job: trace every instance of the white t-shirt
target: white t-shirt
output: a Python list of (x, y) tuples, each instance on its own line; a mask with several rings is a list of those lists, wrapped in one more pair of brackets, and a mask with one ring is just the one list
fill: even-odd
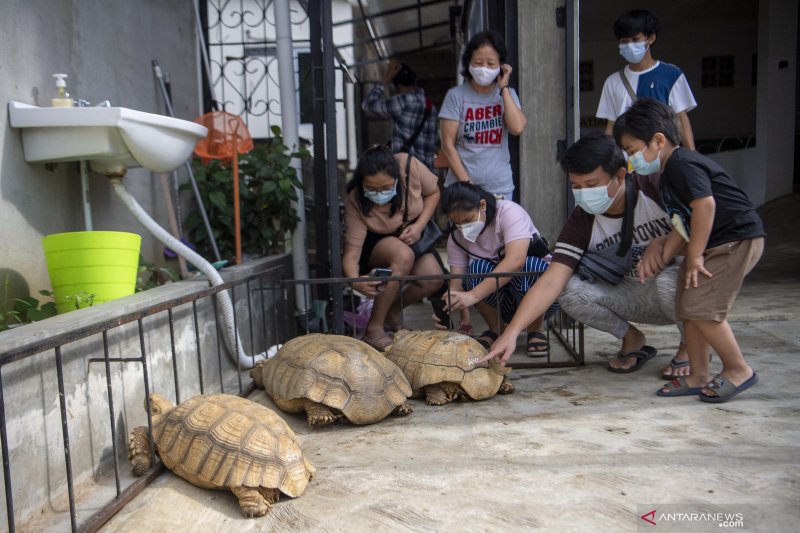
[[(667, 104), (677, 113), (690, 111), (697, 105), (685, 76), (677, 66), (658, 61), (652, 68), (639, 72), (632, 71), (629, 64), (625, 66), (624, 73), (638, 99), (651, 98)], [(598, 118), (614, 121), (632, 105), (632, 100), (620, 76), (619, 71), (615, 71), (606, 79), (596, 114)]]
[[(597, 251), (619, 243), (622, 237), (624, 215), (592, 215), (586, 212), (578, 206), (571, 213), (560, 234), (553, 253), (552, 262), (561, 263), (575, 270), (585, 251)], [(634, 260), (634, 268), (626, 275), (632, 279), (637, 279), (636, 264), (641, 258), (650, 242), (656, 238), (667, 236), (673, 230), (660, 195), (660, 175), (640, 176), (634, 173), (626, 176), (626, 182), (633, 187), (637, 198), (633, 222), (632, 245), (632, 253)]]

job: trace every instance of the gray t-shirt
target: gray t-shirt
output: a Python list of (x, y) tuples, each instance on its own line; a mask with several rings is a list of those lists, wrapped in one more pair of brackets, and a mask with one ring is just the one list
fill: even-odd
[[(511, 199), (514, 189), (508, 144), (508, 131), (503, 118), (504, 110), (503, 99), (497, 87), (490, 94), (482, 94), (473, 90), (467, 82), (449, 90), (444, 101), (438, 118), (459, 121), (455, 144), (458, 154), (472, 181), (491, 193), (503, 195), (507, 199)], [(450, 169), (446, 178), (445, 185), (449, 185), (458, 180)], [(512, 97), (519, 107), (519, 99), (513, 88), (509, 88)]]

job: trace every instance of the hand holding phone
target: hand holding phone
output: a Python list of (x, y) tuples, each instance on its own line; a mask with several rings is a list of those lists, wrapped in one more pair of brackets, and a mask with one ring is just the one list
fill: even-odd
[(444, 309), (446, 303), (444, 299), (435, 297), (430, 297), (429, 299), (431, 302), (436, 317), (440, 320), (441, 324), (449, 329), (454, 329), (454, 325), (451, 319), (449, 312)]
[[(369, 275), (371, 277), (381, 278), (390, 277), (392, 274), (392, 270), (387, 268), (374, 268)], [(386, 280), (381, 283), (386, 284)]]

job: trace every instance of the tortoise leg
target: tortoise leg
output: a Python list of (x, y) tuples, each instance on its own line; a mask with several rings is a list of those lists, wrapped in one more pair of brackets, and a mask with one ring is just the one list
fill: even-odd
[(515, 392), (515, 387), (513, 383), (512, 383), (507, 376), (503, 376), (503, 379), (497, 392), (499, 394), (509, 394)]
[(238, 498), (241, 511), (245, 517), (258, 517), (266, 515), (269, 511), (272, 503), (278, 501), (280, 493), (278, 489), (261, 487), (255, 488), (241, 486), (230, 488), (234, 495)]
[(448, 382), (443, 382), (438, 384), (424, 387), (426, 396), (426, 402), (430, 405), (442, 405), (455, 400), (459, 397), (459, 388), (456, 384)]
[(398, 406), (393, 410), (391, 414), (395, 416), (406, 416), (412, 413), (413, 409), (410, 404), (407, 402)]
[(309, 425), (314, 426), (321, 426), (330, 424), (338, 420), (339, 416), (335, 414), (330, 408), (322, 404), (306, 399), (305, 402), (305, 409)]
[(129, 452), (128, 457), (131, 464), (132, 473), (136, 476), (141, 476), (151, 467), (152, 459), (148, 429), (145, 425), (133, 428), (129, 438)]

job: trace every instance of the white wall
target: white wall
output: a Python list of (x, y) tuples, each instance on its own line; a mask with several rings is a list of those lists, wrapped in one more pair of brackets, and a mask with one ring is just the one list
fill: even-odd
[(797, 65), (797, 30), (798, 4), (796, 0), (761, 0), (759, 7), (759, 65), (758, 82), (759, 86), (758, 103), (757, 144), (762, 160), (762, 175), (763, 193), (762, 200), (757, 205), (791, 192), (793, 188), (795, 118)]
[[(72, 95), (95, 103), (108, 98), (115, 105), (151, 112), (163, 113), (163, 103), (151, 70), (151, 60), (156, 59), (171, 76), (175, 113), (180, 118), (194, 119), (198, 106), (193, 18), (190, 0), (139, 0), (132, 2), (125, 0), (6, 0), (0, 19), (0, 33), (3, 43), (0, 47), (0, 177), (0, 269), (9, 269), (23, 276), (31, 293), (50, 287), (40, 240), (46, 234), (84, 230), (78, 163), (60, 163), (54, 171), (46, 170), (43, 164), (29, 164), (24, 160), (19, 132), (8, 125), (6, 102), (14, 100), (37, 105), (48, 105), (54, 85), (52, 72), (68, 73), (68, 89)], [(91, 180), (94, 229), (132, 231), (144, 235), (142, 254), (151, 260), (161, 257), (163, 247), (150, 238), (114, 197), (105, 177), (92, 173)], [(161, 224), (167, 226), (165, 205), (159, 182), (142, 169), (130, 169), (126, 182), (133, 194)]]

